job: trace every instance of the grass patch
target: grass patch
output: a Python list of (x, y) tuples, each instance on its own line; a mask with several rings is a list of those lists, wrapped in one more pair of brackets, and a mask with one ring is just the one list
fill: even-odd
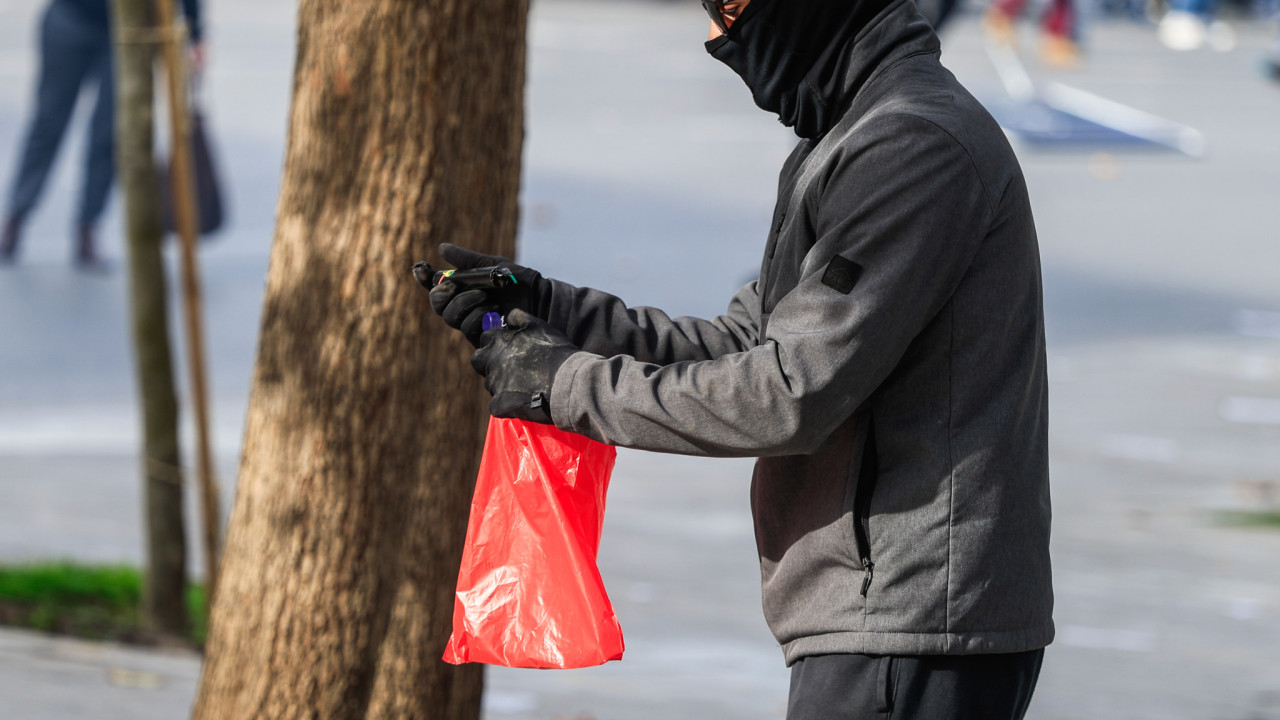
[[(0, 567), (0, 624), (15, 626), (90, 639), (150, 644), (159, 639), (142, 627), (140, 612), (143, 578), (140, 570), (127, 566), (92, 566), (67, 563), (42, 563)], [(193, 625), (185, 639), (196, 647), (202, 647), (206, 638), (204, 587), (193, 585), (187, 591), (188, 612)]]
[(1217, 524), (1231, 527), (1280, 530), (1280, 510), (1225, 510), (1215, 513), (1215, 520)]

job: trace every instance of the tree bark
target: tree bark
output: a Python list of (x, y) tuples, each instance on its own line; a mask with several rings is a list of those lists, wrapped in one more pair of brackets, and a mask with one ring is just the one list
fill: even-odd
[(527, 0), (302, 0), (290, 131), (239, 482), (224, 554), (205, 664), (194, 713), (196, 718), (477, 718), (482, 680), (480, 666), (453, 668), (440, 660), (449, 632), (458, 565), (487, 413), (479, 380), (469, 366), (470, 346), (435, 317), (409, 270), (417, 259), (439, 260), (434, 248), (446, 240), (508, 256), (514, 253), (521, 142)]
[(143, 417), (143, 472), (147, 546), (147, 567), (143, 606), (144, 623), (154, 632), (185, 637), (188, 621), (185, 599), (186, 571), (186, 546), (183, 513), (183, 493), (178, 436), (178, 410), (169, 336), (165, 269), (161, 252), (160, 194), (153, 149), (153, 70), (154, 48), (148, 0), (114, 0), (117, 119), (116, 156), (124, 198), (135, 362)]

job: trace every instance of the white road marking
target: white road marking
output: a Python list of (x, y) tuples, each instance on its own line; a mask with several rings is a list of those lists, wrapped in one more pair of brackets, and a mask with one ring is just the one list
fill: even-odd
[(1280, 399), (1272, 398), (1242, 397), (1235, 396), (1222, 399), (1219, 408), (1219, 413), (1222, 419), (1232, 423), (1249, 424), (1280, 425)]
[(1233, 314), (1232, 321), (1233, 326), (1239, 334), (1249, 337), (1274, 338), (1280, 339), (1280, 312), (1240, 309)]
[(1174, 462), (1179, 454), (1178, 442), (1170, 438), (1152, 436), (1117, 434), (1104, 436), (1100, 443), (1100, 450), (1104, 456), (1123, 459), (1166, 464)]
[(1084, 626), (1066, 625), (1059, 630), (1057, 641), (1063, 645), (1081, 648), (1107, 650), (1117, 650), (1129, 652), (1151, 652), (1154, 648), (1156, 637), (1154, 633), (1146, 631), (1101, 628)]

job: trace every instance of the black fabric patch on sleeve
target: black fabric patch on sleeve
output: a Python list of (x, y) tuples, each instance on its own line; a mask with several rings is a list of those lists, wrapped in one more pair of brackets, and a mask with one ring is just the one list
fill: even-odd
[(822, 283), (842, 294), (848, 294), (855, 286), (863, 271), (862, 267), (856, 263), (847, 259), (842, 256), (836, 255), (829, 262), (821, 280)]

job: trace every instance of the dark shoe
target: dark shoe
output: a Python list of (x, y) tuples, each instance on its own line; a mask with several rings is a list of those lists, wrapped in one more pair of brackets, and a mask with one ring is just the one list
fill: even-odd
[(77, 231), (77, 249), (74, 261), (76, 269), (87, 272), (105, 273), (111, 270), (110, 265), (97, 254), (93, 227), (83, 226)]
[(20, 237), (21, 221), (16, 217), (12, 216), (5, 222), (0, 239), (0, 265), (11, 264), (15, 261)]

